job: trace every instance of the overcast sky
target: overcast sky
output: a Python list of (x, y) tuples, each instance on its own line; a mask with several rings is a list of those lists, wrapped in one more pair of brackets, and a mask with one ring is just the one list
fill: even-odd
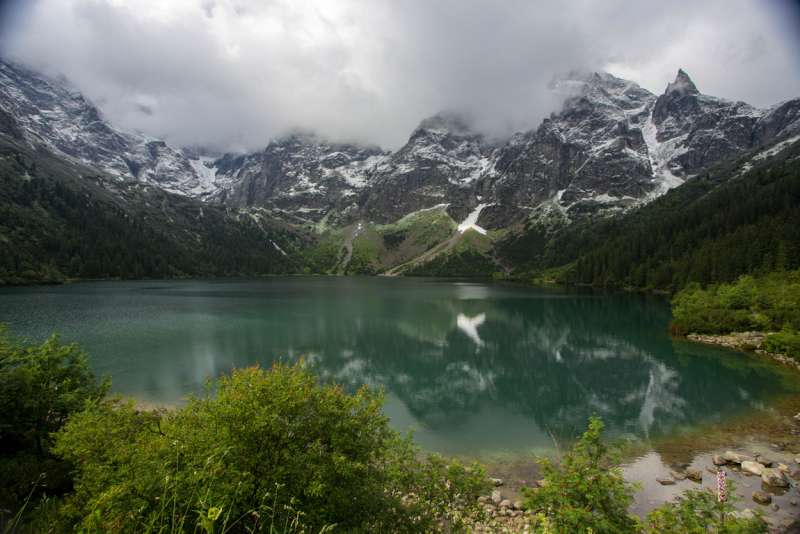
[(0, 0), (0, 54), (53, 76), (64, 75), (116, 124), (167, 140), (172, 146), (210, 146), (220, 150), (262, 149), (270, 139), (296, 129), (314, 132), (333, 141), (367, 142), (398, 149), (421, 120), (444, 109), (469, 114), (480, 130), (496, 135), (534, 126), (561, 105), (546, 87), (555, 75), (579, 68), (609, 71), (660, 95), (682, 67), (702, 92), (763, 107), (800, 95), (800, 12), (797, 2), (778, 0), (505, 0)]

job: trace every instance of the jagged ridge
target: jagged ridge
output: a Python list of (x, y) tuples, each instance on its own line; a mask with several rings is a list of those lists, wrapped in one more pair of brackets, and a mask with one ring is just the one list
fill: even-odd
[(567, 221), (599, 213), (615, 213), (646, 203), (708, 167), (800, 126), (800, 98), (763, 109), (702, 94), (682, 69), (661, 97), (607, 73), (575, 72), (555, 82), (552, 89), (566, 98), (560, 112), (552, 114), (537, 129), (515, 134), (507, 142), (495, 142), (472, 130), (464, 118), (444, 113), (422, 121), (405, 146), (393, 153), (374, 147), (333, 144), (312, 135), (295, 135), (269, 143), (265, 150), (248, 154), (227, 154), (213, 162), (200, 159), (190, 151), (171, 148), (165, 142), (116, 128), (104, 120), (100, 112), (65, 82), (46, 79), (9, 62), (0, 62), (0, 105), (21, 123), (28, 135), (41, 139), (59, 152), (113, 174), (132, 177), (172, 191), (236, 207), (264, 207), (288, 221), (317, 228), (342, 227), (363, 220), (386, 225), (414, 212), (444, 204), (455, 222), (463, 221), (480, 204), (485, 205), (477, 224), (489, 230), (505, 229), (537, 212)]

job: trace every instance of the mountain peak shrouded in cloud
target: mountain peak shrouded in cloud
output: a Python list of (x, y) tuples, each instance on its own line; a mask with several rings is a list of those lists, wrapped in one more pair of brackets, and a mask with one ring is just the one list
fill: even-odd
[(452, 112), (441, 112), (433, 116), (422, 120), (417, 129), (440, 130), (456, 134), (464, 134), (472, 132), (472, 121), (468, 118), (460, 114)]
[(668, 80), (664, 74), (680, 66), (696, 75), (705, 92), (763, 107), (800, 95), (800, 55), (794, 34), (786, 23), (793, 8), (787, 1), (717, 0), (700, 3), (691, 0), (635, 5), (618, 0), (599, 3), (511, 0), (501, 3), (443, 0), (378, 0), (234, 0), (37, 0), (12, 2), (16, 9), (0, 11), (0, 55), (56, 78), (62, 73), (117, 126), (167, 140), (173, 146), (207, 147), (215, 152), (254, 150), (297, 129), (316, 132), (323, 138), (339, 142), (369, 142), (397, 150), (422, 117), (451, 108), (471, 117), (471, 129), (495, 138), (535, 127), (563, 102), (546, 87), (553, 74), (584, 64), (593, 72), (608, 71), (658, 95)]
[(130, 178), (170, 191), (238, 207), (263, 207), (287, 221), (312, 227), (339, 227), (366, 220), (382, 224), (394, 223), (416, 211), (470, 222), (485, 230), (500, 230), (521, 221), (542, 207), (572, 220), (588, 214), (622, 211), (649, 201), (708, 167), (799, 127), (800, 97), (763, 109), (697, 92), (683, 71), (670, 92), (657, 96), (635, 83), (598, 70), (568, 75), (555, 83), (566, 97), (561, 111), (533, 128), (504, 140), (487, 136), (472, 125), (469, 112), (443, 112), (423, 120), (400, 149), (390, 151), (374, 146), (336, 141), (297, 128), (248, 153), (226, 153), (217, 158), (199, 148), (179, 149), (162, 140), (119, 128), (70, 85), (0, 60), (0, 114), (9, 113), (0, 128), (113, 175)]
[(687, 94), (700, 94), (700, 92), (689, 76), (680, 68), (674, 82), (669, 84), (668, 85), (664, 94), (668, 94), (672, 92), (678, 92), (680, 96), (684, 96)]

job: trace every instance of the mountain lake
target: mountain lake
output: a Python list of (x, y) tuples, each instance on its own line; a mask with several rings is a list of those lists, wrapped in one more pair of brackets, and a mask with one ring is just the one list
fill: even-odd
[(10, 334), (40, 343), (57, 331), (65, 344), (76, 342), (90, 355), (93, 371), (112, 376), (112, 391), (135, 398), (144, 406), (180, 407), (191, 393), (200, 394), (207, 378), (238, 367), (305, 360), (320, 377), (331, 377), (353, 391), (363, 384), (384, 388), (387, 395), (386, 413), (397, 430), (415, 429), (415, 442), (424, 450), (486, 464), (488, 473), (509, 479), (504, 489), (514, 497), (520, 486), (536, 478), (535, 456), (555, 454), (554, 438), (578, 439), (592, 414), (600, 415), (606, 426), (606, 440), (629, 439), (635, 453), (626, 467), (626, 477), (646, 481), (637, 503), (640, 513), (678, 492), (680, 485), (662, 488), (651, 480), (668, 472), (670, 462), (709, 464), (712, 451), (686, 445), (728, 423), (759, 417), (783, 399), (798, 397), (798, 373), (765, 357), (698, 343), (669, 335), (671, 312), (667, 296), (550, 285), (525, 286), (484, 279), (341, 277), (279, 277), (77, 282), (65, 285), (0, 289), (0, 322), (9, 323)]

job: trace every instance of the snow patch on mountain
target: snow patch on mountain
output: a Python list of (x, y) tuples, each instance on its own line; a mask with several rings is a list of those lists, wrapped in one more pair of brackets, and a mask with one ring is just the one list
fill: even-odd
[(467, 217), (458, 227), (458, 231), (463, 234), (469, 229), (472, 229), (486, 236), (487, 231), (476, 224), (481, 211), (488, 205), (484, 204), (479, 204)]
[[(190, 165), (195, 171), (199, 178), (199, 185), (189, 191), (194, 196), (198, 196), (203, 194), (212, 192), (217, 189), (216, 178), (217, 167), (213, 165), (214, 158), (204, 157), (200, 157), (198, 160), (188, 159)], [(209, 167), (209, 163), (213, 164)]]
[(646, 146), (653, 175), (653, 180), (656, 186), (645, 198), (645, 202), (649, 201), (662, 195), (670, 189), (680, 185), (686, 180), (674, 175), (670, 167), (670, 162), (680, 155), (686, 153), (688, 149), (684, 146), (679, 146), (685, 142), (688, 134), (676, 137), (663, 142), (658, 142), (658, 130), (651, 115), (647, 120), (641, 129)]
[(758, 154), (752, 158), (755, 161), (763, 160), (769, 157), (777, 154), (800, 139), (800, 135), (798, 135), (776, 144), (772, 147)]

